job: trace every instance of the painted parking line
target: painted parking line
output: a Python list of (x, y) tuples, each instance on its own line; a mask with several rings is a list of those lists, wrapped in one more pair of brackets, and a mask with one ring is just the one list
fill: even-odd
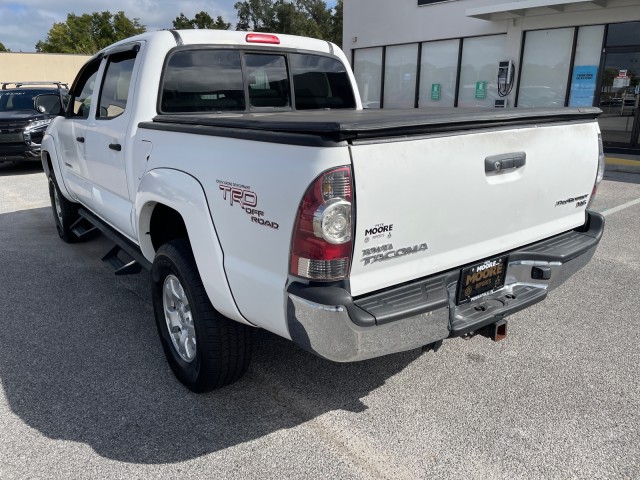
[(633, 206), (640, 204), (640, 198), (633, 200), (618, 206), (603, 211), (600, 213), (604, 216), (607, 216), (618, 212), (626, 209)]
[(607, 156), (606, 158), (606, 162), (607, 164), (618, 165), (633, 166), (640, 167), (640, 159), (628, 159), (612, 157)]

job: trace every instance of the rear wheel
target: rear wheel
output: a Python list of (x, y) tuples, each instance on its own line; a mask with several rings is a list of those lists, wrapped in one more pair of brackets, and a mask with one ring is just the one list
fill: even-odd
[(237, 381), (247, 370), (251, 356), (253, 328), (226, 318), (214, 309), (206, 293), (188, 242), (183, 239), (169, 241), (158, 249), (151, 272), (152, 296), (156, 323), (166, 357), (172, 370), (178, 379), (193, 392), (202, 393), (223, 387)]
[(53, 172), (51, 171), (48, 178), (49, 184), (49, 191), (55, 225), (59, 235), (62, 240), (68, 243), (78, 242), (78, 237), (71, 231), (71, 227), (79, 217), (78, 213), (79, 205), (66, 199), (62, 194), (59, 188)]

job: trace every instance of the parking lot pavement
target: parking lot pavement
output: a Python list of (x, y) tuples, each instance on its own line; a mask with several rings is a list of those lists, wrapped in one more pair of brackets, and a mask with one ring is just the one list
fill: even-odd
[(591, 263), (542, 303), (510, 317), (508, 339), (497, 344), (481, 337), (448, 340), (437, 353), (408, 352), (354, 364), (336, 364), (321, 360), (266, 332), (256, 331), (255, 356), (246, 378), (231, 387), (206, 395), (192, 395), (174, 379), (162, 355), (153, 320), (146, 274), (116, 278), (99, 258), (110, 247), (104, 237), (76, 245), (63, 244), (55, 233), (44, 175), (37, 167), (0, 166), (0, 278), (2, 304), (0, 326), (0, 479), (47, 478), (326, 478), (389, 479), (640, 478), (640, 301), (640, 201), (640, 175), (609, 174), (601, 186), (594, 208), (608, 216), (605, 236)]

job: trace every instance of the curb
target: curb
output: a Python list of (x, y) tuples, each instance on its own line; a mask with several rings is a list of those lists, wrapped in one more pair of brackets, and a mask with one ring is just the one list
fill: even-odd
[(640, 158), (637, 160), (619, 158), (607, 156), (606, 159), (606, 171), (620, 172), (631, 173), (635, 173), (640, 174)]

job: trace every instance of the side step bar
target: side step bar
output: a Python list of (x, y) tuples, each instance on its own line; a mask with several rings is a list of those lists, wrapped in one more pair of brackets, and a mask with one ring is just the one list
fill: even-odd
[(70, 228), (73, 233), (80, 239), (86, 239), (97, 232), (96, 227), (92, 224), (84, 217), (80, 216), (73, 224)]
[[(93, 228), (88, 230), (86, 234), (94, 229), (98, 229), (108, 238), (115, 243), (114, 247), (101, 259), (111, 265), (115, 270), (115, 275), (127, 275), (140, 273), (144, 269), (150, 272), (152, 265), (143, 255), (139, 247), (116, 231), (110, 226), (96, 216), (85, 209), (81, 208), (78, 212), (82, 220), (86, 220)], [(121, 251), (130, 257), (131, 261), (123, 261), (118, 255)], [(76, 222), (74, 226), (80, 223)]]

